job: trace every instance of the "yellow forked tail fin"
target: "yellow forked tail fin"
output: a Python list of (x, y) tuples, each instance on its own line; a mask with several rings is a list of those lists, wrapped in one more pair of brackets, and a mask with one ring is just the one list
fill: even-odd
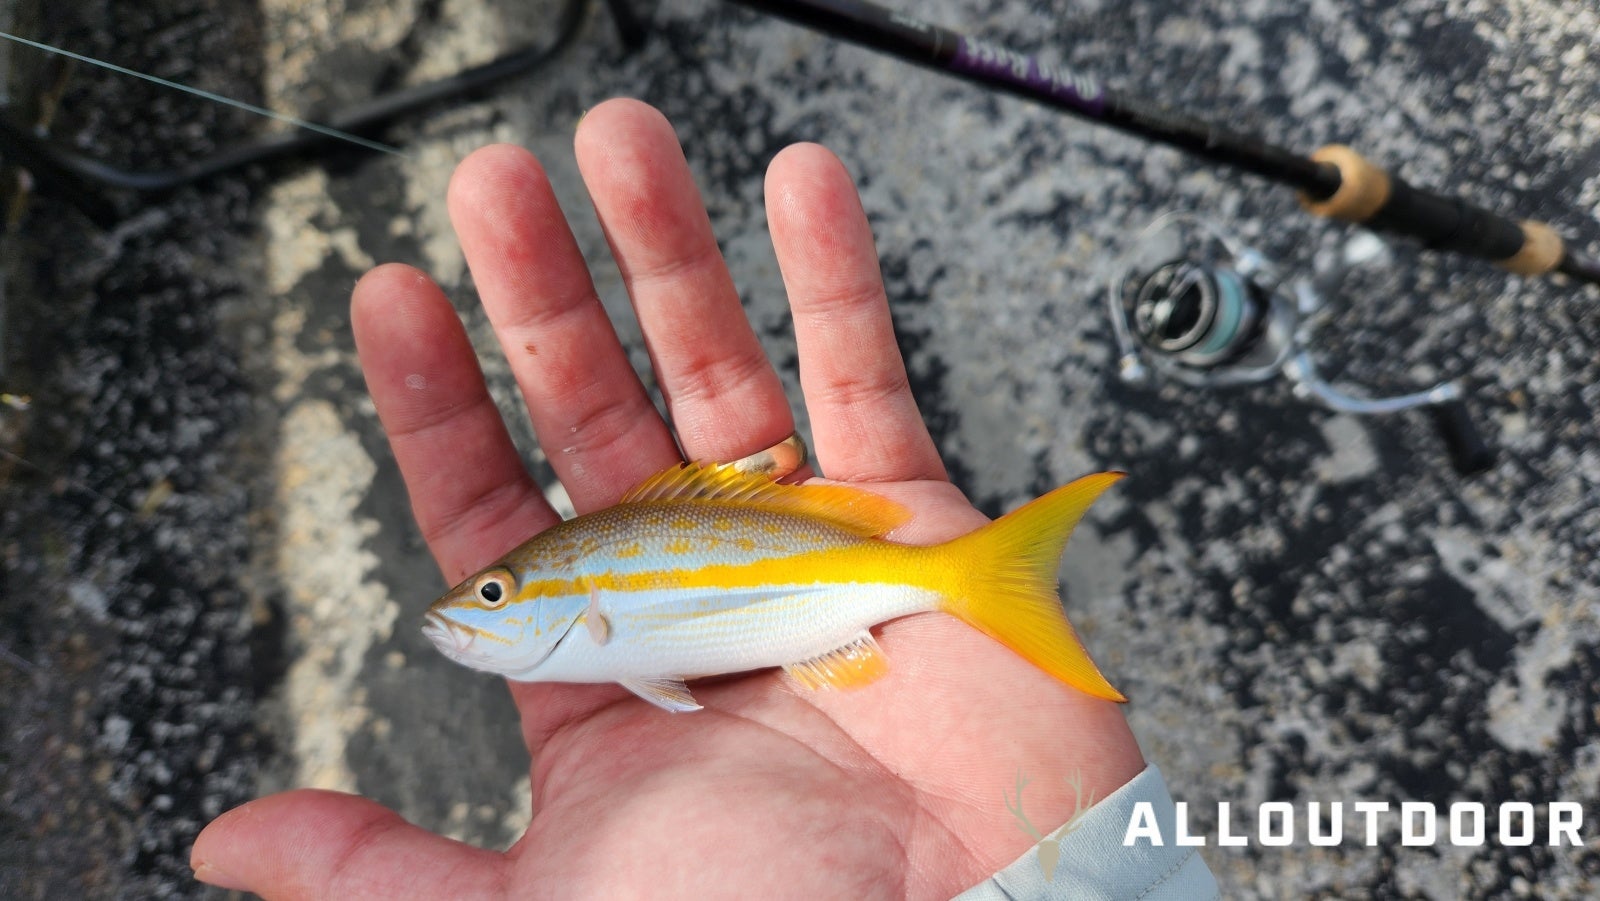
[(1125, 474), (1110, 471), (1080, 478), (941, 548), (958, 560), (958, 569), (964, 573), (960, 588), (947, 594), (943, 610), (990, 636), (1054, 677), (1095, 697), (1121, 702), (1127, 699), (1109, 684), (1089, 656), (1066, 617), (1056, 588), (1060, 561), (1069, 536), (1093, 501)]

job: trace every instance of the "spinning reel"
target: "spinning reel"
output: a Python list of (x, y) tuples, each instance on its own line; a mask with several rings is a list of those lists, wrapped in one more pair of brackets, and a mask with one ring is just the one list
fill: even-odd
[(1457, 472), (1466, 475), (1488, 470), (1494, 457), (1470, 419), (1459, 385), (1446, 381), (1422, 391), (1389, 397), (1368, 397), (1342, 390), (1321, 377), (1311, 350), (1317, 328), (1329, 317), (1327, 302), (1353, 268), (1387, 261), (1389, 249), (1377, 236), (1362, 233), (1346, 242), (1335, 264), (1314, 276), (1288, 280), (1278, 266), (1259, 252), (1243, 246), (1208, 220), (1177, 211), (1162, 215), (1145, 228), (1122, 258), (1105, 297), (1119, 352), (1119, 375), (1126, 383), (1149, 384), (1157, 375), (1195, 387), (1216, 388), (1264, 382), (1281, 375), (1291, 381), (1295, 396), (1345, 414), (1381, 414), (1425, 407), (1431, 414)]

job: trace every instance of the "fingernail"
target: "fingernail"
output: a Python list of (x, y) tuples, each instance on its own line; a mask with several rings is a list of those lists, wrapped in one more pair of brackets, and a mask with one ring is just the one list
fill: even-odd
[(240, 891), (249, 890), (250, 886), (243, 880), (209, 863), (203, 862), (194, 867), (193, 874), (195, 879), (201, 882), (224, 889)]

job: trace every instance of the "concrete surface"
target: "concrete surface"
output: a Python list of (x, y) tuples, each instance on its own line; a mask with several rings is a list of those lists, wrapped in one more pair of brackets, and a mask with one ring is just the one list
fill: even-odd
[[(1301, 266), (1345, 233), (1305, 218), (1290, 193), (721, 4), (675, 0), (655, 6), (651, 42), (627, 56), (598, 10), (580, 44), (546, 73), (391, 130), (406, 159), (342, 154), (327, 166), (272, 169), (177, 193), (108, 231), (92, 227), (59, 196), (38, 195), (5, 242), (6, 372), (0, 390), (32, 398), (29, 409), (0, 408), (0, 897), (207, 897), (187, 876), (187, 845), (207, 818), (253, 795), (295, 784), (360, 790), (418, 822), (491, 847), (512, 842), (527, 820), (525, 756), (503, 687), (436, 656), (416, 629), (440, 582), (410, 522), (404, 491), (362, 388), (345, 316), (349, 286), (373, 261), (404, 260), (430, 269), (457, 301), (532, 466), (548, 477), (480, 313), (443, 210), (452, 163), (490, 140), (529, 145), (548, 167), (637, 365), (646, 359), (570, 156), (571, 131), (583, 108), (620, 93), (657, 103), (676, 124), (751, 317), (793, 389), (794, 349), (760, 203), (764, 164), (788, 142), (816, 139), (840, 153), (862, 186), (920, 402), (959, 484), (993, 514), (1093, 468), (1133, 473), (1078, 534), (1063, 570), (1069, 610), (1130, 704), (1133, 727), (1201, 831), (1214, 835), (1217, 800), (1252, 818), (1263, 801), (1583, 801), (1591, 846), (1600, 831), (1600, 512), (1596, 509), (1600, 294), (1401, 248), (1397, 267), (1366, 276), (1327, 330), (1329, 373), (1358, 385), (1392, 390), (1460, 378), (1502, 457), (1492, 473), (1467, 481), (1452, 474), (1425, 418), (1353, 419), (1298, 405), (1281, 385), (1223, 393), (1119, 384), (1097, 292), (1133, 231), (1170, 206), (1209, 212), (1259, 246)], [(1545, 218), (1593, 243), (1600, 200), (1600, 16), (1587, 4), (1546, 0), (1037, 3), (937, 0), (917, 12), (1300, 149), (1347, 140), (1424, 186), (1460, 182), (1478, 202)], [(40, 27), (79, 50), (305, 115), (365, 95), (381, 78), (424, 79), (546, 33), (555, 4), (498, 0), (271, 0), (258, 4), (164, 0), (133, 12), (94, 2)], [(1208, 848), (1228, 897), (1590, 898), (1600, 866), (1594, 848), (1402, 847), (1392, 819), (1377, 846)], [(97, 153), (140, 162), (195, 155), (258, 122), (126, 81), (80, 71), (62, 102), (56, 132)], [(445, 766), (467, 746), (480, 766)], [(11, 51), (14, 72), (39, 64)]]

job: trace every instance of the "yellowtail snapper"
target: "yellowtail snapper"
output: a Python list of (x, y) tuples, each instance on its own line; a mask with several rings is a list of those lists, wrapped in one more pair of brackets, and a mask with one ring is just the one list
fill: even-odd
[(869, 630), (876, 624), (911, 614), (939, 612), (957, 617), (1068, 685), (1102, 699), (1125, 701), (1094, 665), (1064, 614), (1057, 591), (1057, 568), (1069, 536), (1090, 504), (1124, 474), (1100, 473), (1076, 480), (965, 536), (935, 546), (909, 546), (881, 538), (911, 517), (905, 507), (860, 488), (836, 484), (787, 485), (725, 465), (684, 463), (647, 478), (612, 507), (575, 518), (542, 532), (451, 590), (429, 608), (423, 632), (445, 655), (462, 664), (522, 681), (617, 683), (670, 712), (699, 710), (684, 679), (782, 666), (804, 688), (844, 688), (867, 684), (888, 671), (886, 657)]

